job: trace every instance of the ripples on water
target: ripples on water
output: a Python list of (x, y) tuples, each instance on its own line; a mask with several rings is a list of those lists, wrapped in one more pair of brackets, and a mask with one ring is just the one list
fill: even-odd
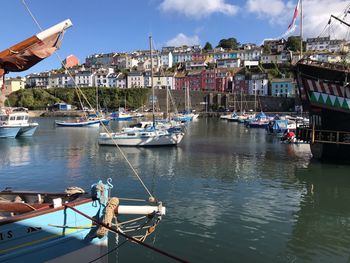
[[(350, 243), (349, 236), (350, 170), (348, 166), (325, 165), (311, 160), (308, 145), (285, 145), (266, 135), (264, 130), (250, 130), (240, 125), (215, 119), (202, 119), (188, 126), (188, 133), (180, 146), (176, 148), (157, 148), (147, 149), (124, 148), (125, 154), (153, 193), (167, 205), (167, 213), (155, 235), (148, 240), (158, 247), (194, 262), (342, 262), (348, 260)], [(40, 126), (34, 138), (0, 140), (0, 178), (2, 187), (11, 186), (17, 189), (59, 191), (68, 186), (77, 185), (87, 189), (97, 180), (111, 177), (115, 186), (113, 194), (122, 197), (146, 198), (146, 194), (137, 179), (131, 175), (129, 167), (114, 147), (99, 147), (96, 142), (98, 132), (94, 129), (80, 129), (54, 128), (53, 119), (39, 119)], [(168, 262), (167, 259), (134, 244), (128, 244), (120, 248), (118, 257), (120, 262)]]

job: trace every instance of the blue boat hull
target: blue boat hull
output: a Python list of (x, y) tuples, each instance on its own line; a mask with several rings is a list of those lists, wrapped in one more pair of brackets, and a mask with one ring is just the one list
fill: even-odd
[[(44, 262), (48, 261), (57, 262), (88, 262), (97, 258), (102, 254), (107, 251), (107, 237), (100, 239), (94, 236), (94, 226), (92, 226), (92, 222), (88, 219), (68, 208), (59, 207), (55, 209), (50, 208), (53, 212), (45, 212), (45, 209), (39, 212), (38, 210), (27, 214), (32, 214), (32, 216), (26, 215), (27, 218), (3, 223), (0, 220), (0, 230), (3, 240), (0, 244), (0, 262), (11, 262), (15, 263), (26, 262)], [(92, 217), (98, 217), (100, 206), (93, 206), (92, 200), (88, 199), (91, 201), (86, 201), (75, 204), (75, 208), (84, 213)]]
[(20, 130), (20, 127), (0, 127), (0, 138), (15, 138)]
[(132, 117), (111, 117), (111, 120), (116, 121), (131, 121), (132, 119)]

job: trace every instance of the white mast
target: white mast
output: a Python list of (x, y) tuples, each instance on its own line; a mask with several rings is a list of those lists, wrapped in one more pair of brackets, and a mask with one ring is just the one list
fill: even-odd
[(300, 48), (300, 58), (302, 58), (303, 54), (303, 9), (302, 0), (300, 0), (300, 36), (301, 40), (300, 38), (301, 43)]
[(154, 105), (155, 95), (153, 81), (153, 61), (152, 44), (152, 36), (151, 34), (149, 38), (150, 46), (150, 51), (151, 67), (151, 80), (152, 96), (152, 111), (153, 123), (153, 127), (155, 127), (155, 118), (154, 111), (155, 113)]

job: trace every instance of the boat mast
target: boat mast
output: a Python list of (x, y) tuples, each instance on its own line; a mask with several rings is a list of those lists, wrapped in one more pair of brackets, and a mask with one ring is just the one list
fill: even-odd
[(151, 80), (152, 96), (152, 113), (153, 127), (155, 127), (155, 116), (154, 111), (155, 113), (154, 105), (155, 95), (153, 81), (153, 61), (152, 44), (152, 35), (149, 36), (150, 51), (151, 67)]
[(303, 7), (302, 0), (300, 0), (300, 42), (301, 40), (300, 47), (300, 58), (302, 58), (303, 54)]
[(167, 85), (166, 88), (166, 119), (169, 120), (170, 120), (169, 115), (169, 89)]
[(96, 85), (96, 113), (100, 112), (99, 111), (99, 109), (97, 108), (99, 108), (98, 104), (99, 106), (98, 97), (98, 85)]
[(256, 84), (256, 80), (254, 80), (254, 108), (255, 114), (257, 111), (257, 91)]
[(240, 94), (240, 101), (241, 99), (240, 104), (240, 110), (242, 116), (243, 113), (243, 98), (242, 100), (243, 94), (243, 90), (242, 85), (240, 91), (241, 91)]

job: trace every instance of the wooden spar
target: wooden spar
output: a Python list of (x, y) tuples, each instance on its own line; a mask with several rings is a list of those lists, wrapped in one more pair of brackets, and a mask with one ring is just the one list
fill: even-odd
[(38, 43), (53, 35), (63, 31), (68, 28), (72, 26), (72, 22), (68, 19), (64, 21), (46, 30), (45, 30), (38, 34), (31, 37), (12, 46), (11, 47), (0, 52), (0, 58), (15, 54), (17, 52), (23, 51), (23, 50), (27, 49), (33, 45)]
[(166, 211), (166, 208), (162, 206), (135, 206), (119, 205), (116, 212), (118, 214), (127, 214), (132, 215), (130, 214), (139, 215), (146, 215), (151, 214), (155, 212), (159, 212), (162, 214), (160, 215), (165, 215)]
[(50, 206), (51, 205), (47, 203), (39, 204), (28, 204), (24, 203), (8, 202), (0, 202), (0, 212), (5, 212), (24, 213), (30, 212), (32, 211), (43, 208), (49, 208)]

